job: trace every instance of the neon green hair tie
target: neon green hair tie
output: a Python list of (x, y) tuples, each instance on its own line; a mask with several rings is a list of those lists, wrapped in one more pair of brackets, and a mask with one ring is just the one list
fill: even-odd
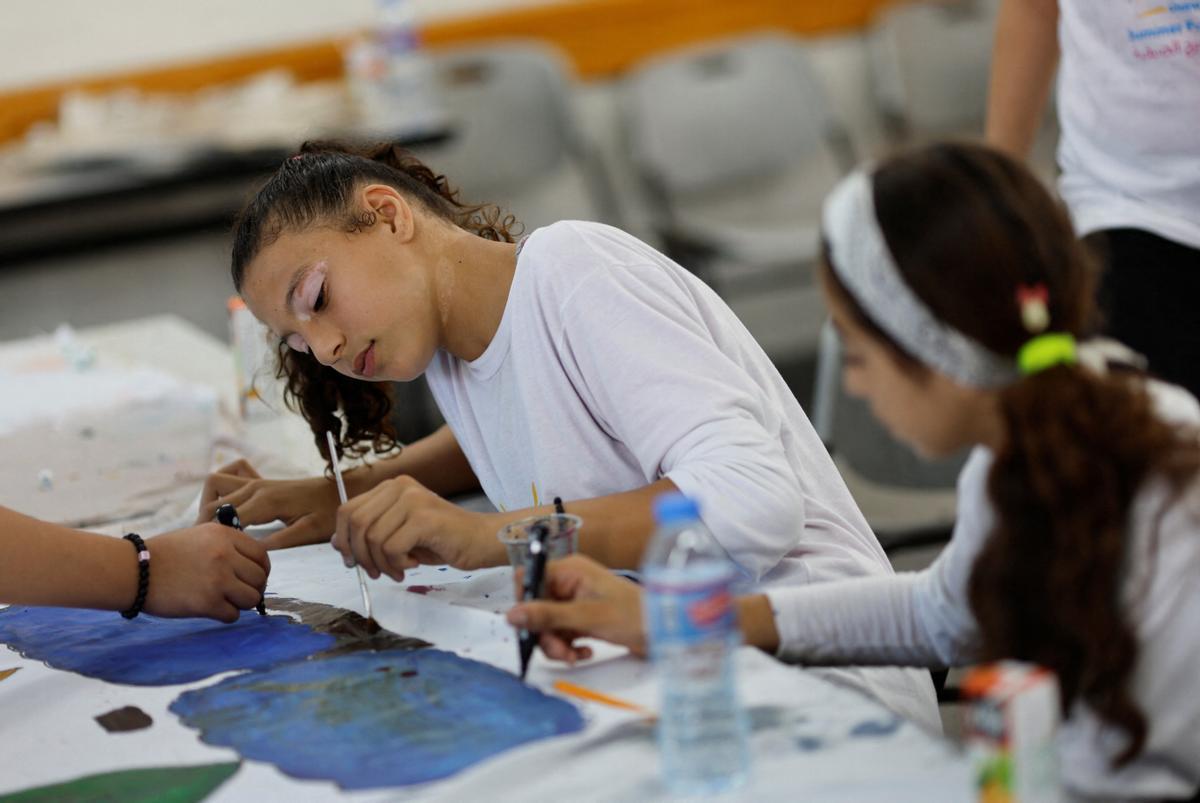
[(1023, 375), (1031, 375), (1060, 364), (1074, 364), (1077, 360), (1075, 337), (1068, 333), (1048, 333), (1034, 337), (1022, 346), (1017, 355), (1018, 367)]

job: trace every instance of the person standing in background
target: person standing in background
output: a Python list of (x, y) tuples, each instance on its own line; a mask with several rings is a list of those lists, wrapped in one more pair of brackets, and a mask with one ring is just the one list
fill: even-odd
[(1029, 153), (1058, 66), (1057, 108), (1062, 132), (1058, 148), (1059, 191), (1071, 212), (1077, 233), (1095, 249), (1104, 267), (1099, 298), (1105, 331), (1146, 356), (1151, 372), (1200, 394), (1200, 150), (1200, 2), (1176, 0), (1003, 0), (997, 23), (986, 128), (986, 141), (1022, 159)]

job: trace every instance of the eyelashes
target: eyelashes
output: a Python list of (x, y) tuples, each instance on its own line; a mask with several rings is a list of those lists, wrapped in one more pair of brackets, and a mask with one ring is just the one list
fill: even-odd
[[(312, 300), (311, 313), (298, 314), (300, 319), (307, 321), (313, 315), (329, 306), (328, 282), (322, 281), (317, 292), (317, 297)], [(305, 355), (309, 351), (307, 341), (297, 331), (283, 338), (283, 342), (291, 349)]]
[[(300, 298), (306, 309), (295, 311), (296, 318), (307, 323), (312, 315), (320, 312), (327, 308), (329, 303), (328, 282), (323, 272), (306, 279)], [(301, 353), (310, 353), (309, 345), (300, 333), (293, 333), (282, 339), (288, 348)], [(318, 279), (320, 283), (313, 296), (313, 282)]]
[(308, 273), (303, 279), (293, 300), (293, 312), (296, 318), (302, 321), (307, 321), (314, 312), (318, 311), (328, 304), (328, 281), (327, 272), (323, 263)]

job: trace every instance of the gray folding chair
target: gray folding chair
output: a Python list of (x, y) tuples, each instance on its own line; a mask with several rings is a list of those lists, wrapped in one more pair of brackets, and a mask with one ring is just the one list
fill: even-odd
[[(670, 255), (718, 289), (774, 358), (787, 353), (811, 364), (824, 309), (811, 271), (819, 248), (819, 217), (823, 196), (856, 161), (844, 129), (835, 117), (807, 55), (804, 42), (787, 34), (768, 32), (689, 47), (655, 57), (635, 69), (625, 82), (620, 102), (623, 131), (632, 161), (655, 216), (654, 229)], [(755, 328), (752, 319), (769, 320), (771, 325)]]
[(811, 419), (817, 432), (825, 443), (851, 492), (885, 550), (892, 552), (906, 548), (943, 543), (950, 537), (956, 517), (956, 480), (966, 455), (935, 461), (922, 460), (906, 446), (893, 438), (873, 416), (865, 403), (847, 396), (841, 388), (841, 343), (832, 326), (826, 323), (821, 332)]
[(482, 45), (432, 51), (438, 93), (453, 135), (446, 142), (418, 150), (418, 155), (462, 190), (466, 201), (497, 203), (516, 215), (528, 231), (557, 220), (571, 218), (620, 222), (612, 191), (594, 148), (581, 131), (573, 103), (573, 80), (570, 66), (555, 48), (537, 41), (511, 40)]
[(982, 137), (989, 82), (990, 57), (999, 0), (941, 0), (937, 2), (913, 2), (889, 5), (874, 19), (866, 39), (869, 66), (876, 97), (887, 130), (895, 143), (956, 135)]
[(666, 242), (710, 256), (709, 274), (715, 283), (734, 281), (739, 274), (811, 262), (817, 251), (820, 205), (827, 191), (855, 160), (843, 127), (835, 117), (800, 40), (782, 33), (766, 33), (687, 48), (654, 58), (635, 70), (625, 84), (622, 108), (631, 157), (648, 192), (658, 201), (662, 216), (656, 223)]

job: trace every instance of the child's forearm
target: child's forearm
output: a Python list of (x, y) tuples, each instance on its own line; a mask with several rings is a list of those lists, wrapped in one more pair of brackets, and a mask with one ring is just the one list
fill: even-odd
[(74, 530), (34, 519), (0, 507), (0, 602), (16, 604), (45, 605), (120, 610), (133, 604), (137, 588), (137, 560), (133, 546), (125, 540)]
[(653, 500), (663, 493), (678, 491), (677, 487), (670, 479), (662, 479), (648, 485), (631, 491), (572, 502), (567, 506), (567, 512), (580, 516), (585, 522), (580, 532), (579, 551), (612, 568), (635, 569), (640, 566), (645, 549), (655, 528), (652, 510)]
[[(565, 500), (565, 511), (584, 520), (578, 539), (578, 552), (610, 568), (636, 569), (640, 566), (643, 553), (654, 530), (652, 504), (657, 495), (678, 490), (677, 486), (667, 478), (635, 490), (582, 500)], [(529, 516), (544, 515), (554, 512), (553, 504), (484, 515), (481, 547), (487, 552), (486, 565), (503, 565), (508, 559), (496, 535), (505, 525)]]
[(381, 482), (400, 476), (411, 476), (427, 488), (442, 496), (451, 496), (480, 489), (479, 482), (450, 428), (443, 424), (437, 431), (407, 446), (396, 456), (347, 473), (346, 481), (351, 497), (372, 489)]
[(769, 653), (774, 653), (779, 649), (780, 637), (775, 622), (774, 614), (768, 598), (762, 594), (738, 598), (735, 602), (735, 609), (744, 644), (761, 649)]
[(985, 137), (988, 143), (1023, 159), (1030, 152), (1046, 104), (1059, 55), (1057, 37), (1058, 9), (1057, 0), (1004, 0), (998, 17), (992, 59)]

